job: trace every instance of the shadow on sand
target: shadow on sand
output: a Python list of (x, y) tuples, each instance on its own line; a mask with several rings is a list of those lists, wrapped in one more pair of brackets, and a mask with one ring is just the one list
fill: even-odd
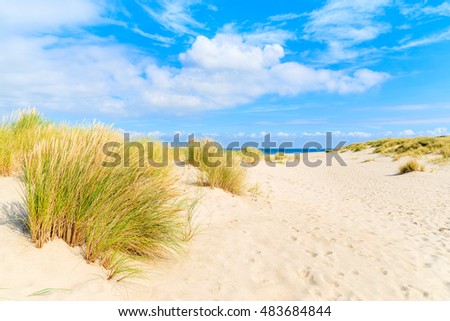
[(7, 225), (13, 230), (22, 234), (29, 235), (29, 231), (26, 224), (27, 218), (27, 214), (26, 210), (24, 206), (21, 202), (9, 202), (0, 206), (0, 210), (2, 214), (0, 216), (0, 225)]

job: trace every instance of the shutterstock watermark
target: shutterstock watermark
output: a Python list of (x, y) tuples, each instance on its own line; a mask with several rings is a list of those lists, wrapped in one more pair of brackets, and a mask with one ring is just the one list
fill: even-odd
[[(237, 141), (231, 142), (225, 146), (215, 141), (200, 141), (195, 139), (194, 134), (188, 135), (188, 141), (181, 141), (179, 134), (174, 135), (172, 142), (138, 141), (131, 141), (129, 133), (124, 133), (124, 139), (122, 143), (117, 141), (104, 143), (103, 152), (109, 159), (103, 162), (102, 166), (109, 167), (124, 166), (131, 167), (131, 154), (138, 152), (138, 166), (143, 168), (146, 164), (156, 167), (164, 167), (172, 163), (178, 166), (185, 166), (187, 163), (196, 167), (200, 166), (201, 161), (203, 166), (212, 167), (226, 166), (231, 167), (235, 164), (236, 152), (240, 152), (240, 165), (247, 167), (256, 166), (262, 161), (271, 167), (275, 167), (277, 162), (273, 160), (274, 151), (277, 155), (287, 155), (285, 162), (286, 167), (295, 167), (301, 163), (309, 167), (319, 167), (325, 162), (319, 158), (310, 159), (310, 153), (326, 152), (325, 165), (330, 167), (334, 160), (341, 166), (348, 166), (337, 152), (345, 145), (347, 141), (339, 141), (333, 148), (332, 141), (332, 132), (326, 132), (325, 146), (318, 142), (312, 141), (306, 143), (300, 148), (293, 149), (293, 142), (283, 142), (279, 144), (271, 140), (271, 134), (266, 134), (261, 142), (251, 141), (242, 143)], [(293, 154), (292, 150), (297, 150)]]

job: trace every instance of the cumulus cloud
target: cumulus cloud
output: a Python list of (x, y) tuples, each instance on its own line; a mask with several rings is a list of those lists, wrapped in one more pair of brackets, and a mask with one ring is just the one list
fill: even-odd
[[(11, 22), (0, 20), (0, 40), (2, 44), (0, 55), (0, 93), (2, 97), (2, 107), (7, 108), (30, 105), (38, 107), (88, 113), (129, 114), (135, 115), (157, 111), (179, 113), (233, 107), (251, 102), (266, 95), (293, 96), (308, 92), (319, 91), (342, 94), (363, 92), (384, 82), (389, 76), (385, 73), (362, 69), (350, 72), (343, 70), (315, 69), (297, 62), (281, 62), (285, 54), (283, 47), (279, 43), (257, 44), (238, 34), (218, 34), (212, 38), (198, 36), (190, 48), (179, 55), (180, 67), (162, 66), (146, 55), (129, 46), (117, 43), (109, 39), (96, 37), (81, 29), (77, 30), (77, 37), (71, 37), (70, 33), (63, 36), (49, 31), (95, 25), (104, 20), (103, 11), (89, 0), (80, 0), (73, 3), (72, 12), (49, 21), (35, 19), (36, 25), (33, 35), (26, 26), (21, 32), (5, 33), (6, 26), (11, 29)], [(56, 1), (47, 0), (46, 4), (65, 12)], [(21, 5), (15, 8), (4, 6), (10, 12), (21, 9)]]
[(180, 54), (180, 60), (184, 66), (189, 67), (200, 68), (204, 70), (226, 70), (247, 71), (260, 70), (266, 67), (270, 67), (279, 63), (280, 58), (284, 57), (284, 49), (278, 44), (261, 47), (251, 45), (244, 43), (242, 37), (238, 35), (229, 35), (219, 34), (211, 40), (203, 36), (199, 36), (193, 44), (191, 49), (184, 53)]

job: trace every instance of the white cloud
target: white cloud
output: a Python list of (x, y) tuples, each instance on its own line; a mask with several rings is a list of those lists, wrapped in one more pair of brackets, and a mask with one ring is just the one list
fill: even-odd
[(321, 132), (315, 131), (317, 132), (304, 132), (300, 135), (308, 137), (313, 136), (325, 136), (326, 133), (325, 132)]
[(258, 28), (252, 32), (243, 33), (243, 37), (246, 42), (251, 44), (260, 45), (278, 43), (276, 44), (284, 45), (287, 41), (291, 40), (295, 40), (297, 38), (295, 34), (291, 31), (276, 28), (268, 26)]
[(401, 130), (400, 135), (403, 135), (410, 136), (415, 134), (413, 130), (409, 129), (407, 129), (402, 131)]
[(391, 0), (354, 1), (348, 0), (328, 0), (325, 6), (311, 12), (309, 20), (304, 29), (306, 39), (325, 43), (328, 47), (327, 51), (324, 55), (323, 59), (331, 63), (358, 58), (365, 50), (356, 49), (355, 46), (368, 41), (375, 39), (381, 34), (388, 32), (391, 28), (389, 24), (378, 21), (377, 17), (383, 13), (383, 9), (391, 4)]
[(427, 6), (423, 8), (423, 12), (426, 14), (430, 14), (446, 16), (450, 16), (450, 4), (447, 0), (440, 5), (435, 7), (431, 6)]
[(102, 22), (101, 16), (105, 9), (101, 7), (100, 3), (88, 0), (68, 0), (64, 1), (56, 0), (44, 0), (40, 1), (30, 0), (13, 1), (5, 0), (0, 0), (0, 33), (17, 34), (41, 32), (55, 32), (59, 31), (63, 28), (71, 27), (72, 28), (91, 24), (94, 22)]
[(218, 137), (222, 136), (218, 133), (213, 132), (209, 133), (202, 133), (202, 136), (205, 137), (211, 137), (209, 138)]
[(224, 25), (219, 31), (218, 34), (233, 35), (240, 35), (247, 44), (254, 45), (278, 44), (283, 45), (290, 40), (295, 40), (297, 37), (295, 33), (291, 31), (268, 25), (256, 24), (252, 26), (251, 31), (244, 31), (240, 30), (238, 26), (233, 23)]
[(428, 129), (427, 134), (435, 136), (448, 135), (449, 133), (448, 129), (445, 127), (438, 127), (433, 130), (429, 130)]
[(160, 131), (151, 131), (153, 132), (149, 132), (148, 135), (149, 136), (153, 138), (159, 138), (165, 136), (166, 136), (166, 134)]
[(395, 50), (400, 50), (432, 44), (450, 40), (450, 28), (447, 30), (424, 37), (420, 39), (414, 40), (409, 41), (402, 45), (392, 48)]
[[(145, 81), (139, 76), (141, 72), (140, 66), (132, 64), (129, 59), (137, 54), (120, 46), (103, 43), (81, 42), (74, 39), (62, 39), (52, 36), (32, 38), (20, 36), (0, 39), (5, 47), (0, 53), (0, 73), (4, 76), (0, 78), (0, 92), (3, 98), (2, 104), (16, 107), (29, 105), (55, 109), (63, 109), (82, 112), (86, 111), (112, 113), (125, 113), (126, 106), (130, 106), (141, 96), (141, 92), (145, 89)], [(61, 47), (62, 40), (66, 46)]]
[(219, 10), (217, 6), (211, 4), (207, 4), (207, 7), (209, 10), (217, 12)]
[(396, 28), (400, 30), (408, 30), (412, 28), (413, 27), (409, 24), (403, 24), (396, 27)]
[(273, 21), (284, 21), (296, 19), (302, 17), (306, 15), (302, 14), (289, 13), (287, 14), (282, 14), (271, 16), (268, 19), (268, 20)]
[[(58, 30), (62, 28), (78, 28), (82, 25), (97, 25), (103, 18), (100, 9), (86, 1), (79, 1), (83, 6), (73, 8), (73, 16), (68, 13), (63, 18), (37, 23), (33, 34), (28, 34), (28, 28), (14, 34), (0, 32), (2, 47), (0, 54), (0, 94), (2, 98), (0, 107), (34, 106), (46, 109), (62, 109), (79, 113), (138, 114), (156, 111), (175, 113), (232, 107), (251, 102), (266, 95), (293, 96), (303, 93), (317, 91), (343, 94), (364, 92), (388, 79), (387, 74), (364, 69), (348, 72), (344, 70), (315, 69), (296, 62), (280, 62), (285, 53), (282, 46), (278, 43), (259, 45), (246, 40), (243, 36), (232, 34), (218, 34), (211, 39), (199, 35), (190, 48), (179, 56), (182, 66), (178, 68), (158, 65), (152, 58), (144, 55), (133, 48), (91, 35), (81, 29), (77, 31), (77, 37), (47, 35), (48, 30)], [(75, 8), (87, 9), (89, 19), (76, 12)], [(0, 27), (6, 23), (0, 20)], [(47, 0), (48, 5), (55, 3)]]
[(400, 11), (403, 15), (411, 17), (416, 17), (429, 15), (434, 16), (450, 16), (450, 2), (445, 1), (441, 4), (437, 6), (433, 6), (427, 5), (427, 1), (423, 1), (425, 2), (411, 4), (405, 3), (400, 3)]
[(333, 131), (332, 134), (334, 136), (339, 137), (343, 137), (362, 138), (368, 138), (372, 136), (372, 134), (367, 132), (357, 131), (345, 132), (337, 131)]
[(288, 137), (292, 136), (292, 135), (286, 132), (279, 132), (274, 136), (279, 137)]
[(175, 39), (168, 37), (163, 36), (156, 34), (152, 34), (145, 32), (140, 29), (136, 27), (131, 28), (131, 30), (137, 34), (149, 39), (154, 40), (163, 44), (167, 45), (171, 45), (175, 43)]
[(155, 1), (159, 4), (159, 8), (155, 10), (154, 6), (147, 5), (145, 1), (137, 1), (141, 6), (149, 15), (152, 19), (161, 25), (161, 26), (170, 31), (180, 35), (186, 34), (193, 35), (197, 35), (196, 29), (204, 28), (204, 25), (193, 18), (192, 14), (189, 9), (191, 5), (197, 4), (202, 1), (196, 0), (159, 0)]
[(199, 36), (189, 50), (185, 53), (180, 54), (180, 60), (184, 66), (204, 69), (207, 70), (234, 70), (238, 71), (255, 70), (260, 70), (266, 67), (270, 67), (279, 63), (279, 59), (284, 56), (284, 50), (279, 44), (271, 45), (267, 45), (262, 48), (257, 46), (250, 45), (244, 42), (241, 36), (237, 35), (230, 35), (218, 34), (214, 39), (209, 39), (203, 36)]
[[(367, 138), (372, 137), (372, 134), (367, 132), (358, 131), (346, 132), (336, 131), (332, 131), (331, 134), (336, 137), (342, 137), (363, 138)], [(310, 137), (311, 136), (315, 137), (324, 136), (326, 135), (326, 132), (321, 132), (317, 131), (315, 132), (304, 132), (303, 131), (302, 136)]]
[(284, 56), (284, 49), (279, 44), (260, 46), (249, 45), (239, 35), (219, 34), (211, 40), (203, 36), (199, 36), (187, 52), (180, 54), (180, 60), (184, 67), (180, 69), (164, 68), (153, 65), (146, 68), (146, 75), (152, 85), (147, 97), (150, 106), (193, 109), (215, 109), (229, 107), (250, 102), (267, 94), (276, 94), (282, 96), (293, 96), (304, 92), (317, 91), (333, 92), (342, 94), (363, 92), (383, 82), (388, 78), (388, 74), (362, 69), (350, 74), (344, 71), (335, 71), (324, 69), (317, 70), (298, 63), (281, 63), (280, 59)]
[(352, 131), (354, 132), (349, 132), (345, 135), (342, 136), (354, 137), (363, 138), (368, 138), (372, 136), (372, 134), (370, 133), (358, 131)]

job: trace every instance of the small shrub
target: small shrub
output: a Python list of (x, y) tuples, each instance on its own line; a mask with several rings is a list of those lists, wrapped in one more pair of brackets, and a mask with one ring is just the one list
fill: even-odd
[(425, 167), (418, 162), (419, 161), (412, 159), (414, 160), (410, 160), (401, 166), (400, 167), (398, 173), (399, 174), (403, 174), (411, 172), (420, 171), (424, 171), (425, 169)]

